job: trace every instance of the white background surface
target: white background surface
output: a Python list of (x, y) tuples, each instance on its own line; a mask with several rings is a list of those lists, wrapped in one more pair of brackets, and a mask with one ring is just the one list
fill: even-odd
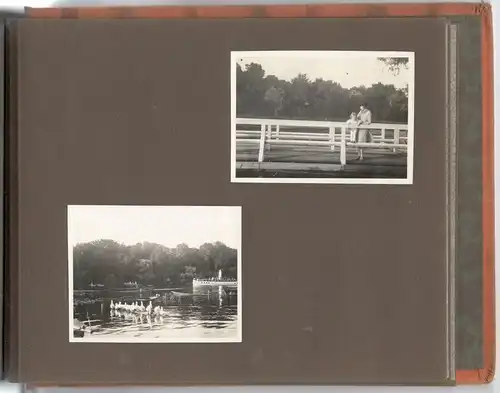
[[(97, 393), (143, 392), (148, 393), (228, 393), (236, 391), (243, 393), (256, 393), (260, 392), (275, 393), (307, 393), (311, 392), (324, 393), (418, 393), (422, 392), (437, 393), (500, 393), (500, 383), (496, 380), (487, 385), (477, 386), (437, 387), (300, 387), (279, 386), (271, 387), (208, 388), (155, 388), (141, 389), (137, 388), (81, 389), (41, 389), (40, 392), (47, 392), (56, 391), (62, 393), (92, 392)], [(144, 1), (136, 0), (63, 0), (65, 6), (106, 5), (156, 5), (183, 4), (187, 5), (210, 4), (228, 5), (233, 4), (263, 4), (322, 3), (334, 3), (334, 0), (228, 0), (170, 0), (148, 0)], [(500, 0), (490, 0), (493, 7), (493, 18), (495, 51), (494, 62), (495, 75), (499, 65), (500, 55)], [(24, 6), (41, 7), (47, 7), (53, 5), (55, 1), (47, 0), (0, 0), (0, 9), (11, 10), (15, 9), (21, 11)], [(498, 132), (500, 121), (500, 76), (496, 75), (494, 80), (495, 86), (495, 157), (499, 157), (500, 139)], [(500, 216), (500, 193), (498, 186), (500, 179), (500, 166), (497, 159), (495, 165), (495, 201), (496, 205), (495, 220), (496, 225)], [(0, 393), (16, 393), (20, 391), (20, 387), (14, 384), (0, 383)], [(498, 288), (497, 295), (497, 321), (499, 321), (498, 314), (500, 299), (500, 270), (497, 265), (496, 288)], [(500, 230), (496, 230), (496, 236), (495, 240), (497, 255), (500, 255)], [(391, 2), (381, 0), (377, 1), (363, 0), (352, 1), (344, 0), (343, 3), (362, 3)], [(497, 325), (497, 363), (500, 367), (498, 360), (500, 334), (500, 321)], [(422, 2), (417, 0), (399, 0), (400, 3), (407, 3)], [(440, 2), (458, 2), (459, 0), (452, 1), (440, 0)]]

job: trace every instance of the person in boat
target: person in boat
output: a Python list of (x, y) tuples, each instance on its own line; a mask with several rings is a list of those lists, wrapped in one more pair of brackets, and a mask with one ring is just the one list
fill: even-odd
[[(367, 107), (366, 102), (360, 106), (360, 110), (357, 116), (358, 120), (358, 127), (363, 125), (367, 125), (371, 124), (371, 120), (372, 116), (371, 111)], [(372, 134), (368, 128), (359, 128), (357, 132), (356, 143), (369, 143), (373, 141)], [(362, 160), (363, 158), (363, 148), (359, 146), (358, 151), (358, 155), (357, 159)]]
[(347, 130), (349, 133), (349, 140), (351, 143), (355, 143), (358, 123), (357, 113), (353, 112), (350, 114), (350, 118), (346, 121)]

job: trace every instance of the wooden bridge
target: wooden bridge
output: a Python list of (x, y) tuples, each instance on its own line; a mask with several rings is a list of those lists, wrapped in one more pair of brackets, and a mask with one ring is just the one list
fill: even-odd
[[(346, 177), (353, 173), (368, 173), (372, 176), (385, 173), (389, 177), (406, 177), (408, 140), (408, 125), (375, 123), (361, 126), (371, 131), (374, 140), (369, 143), (350, 143), (349, 132), (345, 122), (290, 120), (236, 118), (235, 152), (236, 170), (241, 171), (263, 170), (276, 171), (304, 171), (320, 173), (342, 172)], [(364, 161), (357, 160), (357, 147), (363, 147)]]

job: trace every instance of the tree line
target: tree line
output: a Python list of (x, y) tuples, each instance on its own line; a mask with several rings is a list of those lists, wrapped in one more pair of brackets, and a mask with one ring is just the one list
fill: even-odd
[[(408, 119), (408, 87), (400, 89), (391, 84), (376, 83), (369, 87), (359, 86), (348, 89), (343, 87), (337, 82), (320, 78), (312, 80), (305, 74), (299, 74), (290, 81), (280, 79), (274, 75), (266, 75), (265, 71), (260, 64), (253, 62), (242, 67), (237, 63), (236, 90), (236, 109), (238, 117), (251, 117), (345, 121), (351, 112), (358, 112), (361, 104), (366, 103), (371, 111), (373, 121), (380, 122), (397, 122), (406, 123)], [(407, 67), (407, 59), (379, 58), (395, 75), (403, 67)]]
[(103, 239), (85, 243), (81, 243), (74, 246), (73, 251), (73, 279), (74, 289), (88, 289), (91, 284), (107, 289), (123, 288), (128, 282), (137, 283), (140, 287), (153, 286), (157, 288), (190, 284), (194, 277), (204, 278), (217, 276), (218, 269), (222, 269), (225, 277), (237, 279), (237, 250), (229, 247), (221, 242), (206, 243), (197, 248), (190, 247), (185, 244), (180, 244), (176, 247), (170, 248), (160, 244), (144, 242), (133, 245), (123, 245), (113, 240)]

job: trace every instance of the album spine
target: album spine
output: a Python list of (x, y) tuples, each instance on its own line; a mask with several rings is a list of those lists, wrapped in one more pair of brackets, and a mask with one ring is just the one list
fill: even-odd
[[(1, 76), (0, 83), (0, 89), (2, 96), (1, 100), (2, 104), (0, 107), (0, 116), (2, 128), (1, 127), (0, 144), (4, 150), (4, 141), (6, 125), (5, 122), (5, 103), (6, 99), (5, 80), (6, 75), (5, 70), (5, 23), (2, 19), (0, 23), (0, 69)], [(2, 292), (1, 291), (0, 316), (1, 320), (0, 333), (1, 337), (0, 348), (2, 354), (1, 365), (1, 379), (4, 378), (3, 366), (4, 342), (4, 325), (5, 321), (4, 314), (4, 304), (5, 298), (4, 293), (5, 287), (4, 282), (5, 260), (3, 258), (3, 268), (0, 272), (1, 279), (0, 284)], [(1, 185), (3, 189), (4, 169), (3, 155), (2, 161), (0, 163), (2, 171), (2, 181)], [(4, 222), (4, 212), (3, 208), (4, 202), (2, 198), (2, 208), (1, 212), (2, 216), (2, 222)], [(4, 250), (3, 241), (3, 237), (0, 243), (0, 249), (3, 255)], [(2, 233), (2, 238), (3, 236), (4, 230)]]
[(446, 34), (447, 87), (446, 98), (446, 106), (448, 110), (446, 122), (446, 153), (445, 168), (447, 186), (446, 195), (447, 217), (447, 233), (446, 262), (448, 274), (446, 286), (448, 299), (448, 321), (447, 325), (448, 333), (448, 340), (447, 345), (449, 378), (455, 381), (456, 377), (455, 328), (456, 310), (456, 225), (457, 192), (458, 190), (457, 183), (457, 26), (451, 23), (448, 23)]
[(5, 325), (4, 323), (6, 341), (4, 347), (4, 373), (7, 379), (12, 382), (19, 382), (19, 351), (18, 342), (19, 338), (18, 313), (18, 298), (19, 294), (18, 279), (18, 263), (17, 256), (18, 250), (17, 215), (18, 205), (17, 201), (18, 193), (17, 181), (18, 175), (17, 132), (18, 128), (17, 104), (18, 100), (18, 78), (17, 65), (18, 43), (17, 21), (12, 19), (6, 22), (5, 37), (6, 60), (5, 65), (6, 76), (5, 85), (6, 89), (5, 112), (7, 129), (5, 133), (4, 188), (4, 197), (5, 227), (4, 240), (5, 248), (4, 252), (6, 264), (5, 279)]

